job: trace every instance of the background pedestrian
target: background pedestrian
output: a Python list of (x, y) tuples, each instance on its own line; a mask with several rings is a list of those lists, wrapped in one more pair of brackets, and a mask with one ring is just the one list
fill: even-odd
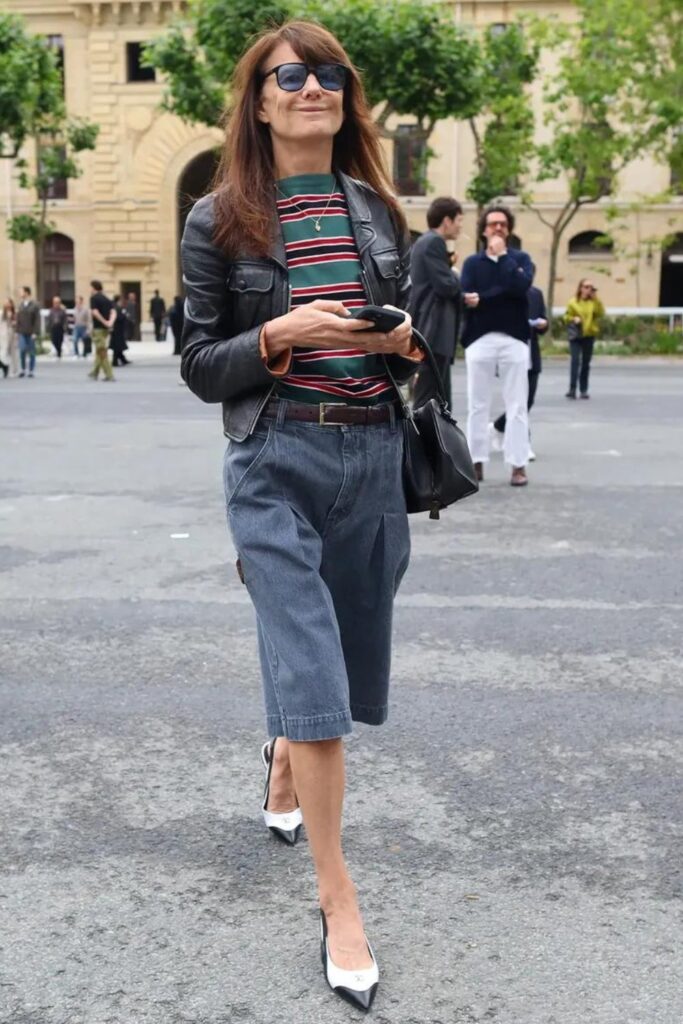
[(52, 345), (56, 354), (57, 358), (61, 359), (62, 355), (62, 346), (65, 332), (68, 325), (68, 316), (66, 308), (63, 305), (60, 296), (54, 296), (52, 302), (52, 304), (46, 319), (46, 328), (49, 332)]
[(140, 341), (140, 309), (135, 292), (129, 292), (127, 298), (125, 306), (126, 320), (126, 335), (127, 341)]
[[(432, 202), (427, 212), (428, 231), (422, 234), (413, 245), (411, 252), (411, 313), (415, 327), (422, 333), (429, 344), (440, 372), (442, 386), (451, 405), (451, 371), (461, 319), (461, 289), (459, 277), (452, 264), (445, 240), (455, 240), (460, 233), (463, 217), (461, 204), (453, 198), (441, 196)], [(436, 395), (436, 385), (430, 364), (424, 362), (419, 371), (414, 393), (414, 403), (417, 408)]]
[(11, 373), (14, 378), (18, 372), (18, 349), (16, 329), (16, 308), (12, 299), (8, 297), (5, 302), (0, 317), (0, 356), (2, 360), (0, 367), (5, 378)]
[(88, 376), (97, 381), (100, 370), (102, 370), (105, 382), (115, 380), (109, 360), (108, 351), (108, 337), (115, 320), (115, 314), (112, 301), (104, 294), (102, 283), (98, 280), (92, 280), (91, 285), (91, 293), (90, 304), (93, 320), (92, 340), (95, 351), (94, 365)]
[[(78, 295), (74, 309), (74, 321), (72, 338), (74, 355), (78, 357), (80, 353), (79, 347), (85, 336), (91, 332), (92, 328), (92, 315), (89, 307), (85, 304), (83, 296)], [(84, 342), (83, 347), (83, 357), (86, 355)]]
[(115, 295), (112, 301), (113, 305), (112, 312), (114, 318), (109, 341), (109, 347), (112, 351), (112, 366), (119, 366), (129, 365), (130, 361), (126, 358), (125, 353), (128, 347), (126, 339), (127, 327), (127, 320), (125, 312), (120, 300), (120, 295)]
[(41, 331), (40, 308), (37, 302), (31, 297), (31, 288), (25, 285), (22, 289), (22, 294), (16, 314), (16, 330), (19, 337), (20, 361), (21, 370), (18, 377), (25, 377), (28, 363), (28, 378), (34, 377), (36, 360), (36, 349), (35, 338)]
[(155, 289), (150, 304), (150, 316), (154, 324), (155, 336), (156, 342), (164, 341), (162, 327), (166, 310), (165, 301), (160, 295), (158, 289)]
[(575, 399), (578, 382), (581, 399), (588, 399), (589, 377), (595, 339), (599, 331), (600, 321), (606, 314), (603, 304), (597, 295), (597, 289), (589, 279), (582, 279), (579, 283), (575, 296), (570, 301), (564, 318), (568, 326), (568, 334), (570, 350), (570, 382), (566, 398)]
[[(530, 412), (535, 400), (539, 376), (542, 370), (542, 361), (539, 337), (547, 332), (549, 325), (544, 297), (540, 289), (532, 285), (528, 292), (528, 312), (529, 334), (530, 360), (528, 372), (528, 390), (527, 411)], [(491, 426), (492, 431), (491, 442), (492, 450), (502, 452), (506, 420), (506, 415), (504, 411)], [(530, 447), (529, 456), (529, 461), (534, 461), (536, 456)]]
[(466, 309), (463, 343), (466, 359), (468, 387), (468, 443), (479, 479), (483, 479), (483, 464), (489, 460), (490, 441), (489, 420), (492, 395), (496, 372), (500, 375), (506, 418), (503, 452), (505, 460), (512, 468), (510, 484), (524, 487), (527, 483), (526, 465), (529, 455), (528, 418), (527, 405), (528, 395), (529, 335), (527, 294), (533, 280), (534, 268), (529, 255), (522, 251), (508, 248), (508, 239), (514, 227), (514, 216), (506, 206), (494, 205), (483, 212), (478, 228), (486, 247), (465, 260), (461, 281)]

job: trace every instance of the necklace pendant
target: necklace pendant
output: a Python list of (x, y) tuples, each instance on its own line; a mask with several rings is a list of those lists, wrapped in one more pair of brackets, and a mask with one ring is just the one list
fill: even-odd
[(319, 221), (315, 221), (314, 224), (315, 230), (318, 232), (322, 231), (321, 230), (320, 222)]

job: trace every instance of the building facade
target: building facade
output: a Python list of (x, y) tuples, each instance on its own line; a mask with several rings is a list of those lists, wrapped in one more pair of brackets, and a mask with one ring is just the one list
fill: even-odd
[[(56, 293), (69, 303), (77, 293), (87, 295), (90, 278), (101, 278), (108, 293), (136, 291), (145, 316), (153, 290), (158, 288), (167, 302), (180, 292), (179, 243), (186, 213), (193, 200), (206, 191), (215, 167), (215, 153), (222, 140), (221, 130), (189, 125), (159, 108), (164, 86), (140, 63), (141, 47), (181, 13), (182, 0), (5, 0), (5, 8), (24, 17), (30, 31), (50, 37), (50, 44), (62, 48), (66, 102), (70, 115), (87, 117), (101, 126), (96, 151), (81, 156), (82, 174), (49, 202), (49, 217), (55, 231), (45, 243), (42, 303)], [(556, 278), (556, 302), (566, 301), (580, 276), (597, 275), (605, 304), (617, 307), (683, 305), (683, 197), (633, 214), (627, 205), (641, 194), (662, 191), (669, 186), (669, 169), (646, 160), (630, 167), (622, 180), (623, 223), (613, 231), (614, 251), (596, 250), (590, 241), (607, 230), (606, 210), (600, 203), (581, 209), (564, 238)], [(430, 144), (436, 155), (429, 165), (427, 195), (410, 195), (410, 153), (387, 146), (387, 158), (403, 186), (403, 204), (412, 231), (424, 231), (426, 209), (435, 194), (463, 197), (473, 169), (473, 143), (468, 125), (448, 121), (438, 124)], [(7, 163), (0, 171), (0, 293), (15, 295), (22, 284), (36, 285), (35, 247), (6, 239), (6, 217), (31, 209), (31, 196), (19, 188), (13, 168)], [(522, 10), (572, 17), (573, 5), (569, 0), (474, 0), (449, 4), (456, 20), (482, 29), (511, 22)], [(537, 264), (537, 284), (547, 286), (550, 233), (533, 212), (518, 209), (516, 235)], [(536, 198), (550, 217), (563, 198), (559, 183), (545, 182), (538, 186)], [(465, 235), (458, 244), (460, 261), (475, 249), (476, 230), (474, 205), (466, 203)], [(669, 252), (662, 252), (655, 239), (680, 232)]]

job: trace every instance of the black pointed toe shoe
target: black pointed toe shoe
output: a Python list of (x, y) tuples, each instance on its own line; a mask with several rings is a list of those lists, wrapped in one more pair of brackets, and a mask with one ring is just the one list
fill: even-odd
[(377, 990), (379, 982), (379, 970), (372, 949), (368, 943), (368, 950), (373, 962), (370, 968), (359, 970), (343, 970), (337, 967), (331, 959), (327, 937), (327, 928), (325, 915), (321, 908), (320, 914), (321, 920), (321, 956), (324, 974), (329, 985), (336, 994), (355, 1007), (367, 1012), (372, 1006)]
[(261, 754), (266, 771), (264, 797), (262, 807), (262, 811), (265, 823), (271, 834), (281, 841), (291, 846), (296, 845), (303, 820), (301, 811), (298, 806), (288, 813), (277, 813), (266, 810), (269, 796), (270, 777), (272, 770), (274, 749), (276, 740), (275, 739), (270, 743), (264, 743)]

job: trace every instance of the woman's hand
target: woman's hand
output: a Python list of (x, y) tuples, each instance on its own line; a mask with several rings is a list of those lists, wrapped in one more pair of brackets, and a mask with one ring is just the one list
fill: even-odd
[(388, 333), (366, 330), (373, 326), (371, 321), (352, 318), (349, 312), (340, 301), (315, 300), (266, 323), (265, 342), (269, 357), (273, 359), (289, 348), (298, 347), (317, 349), (334, 349), (352, 347), (372, 352), (407, 354), (411, 346), (412, 322), (408, 313), (404, 322)]

